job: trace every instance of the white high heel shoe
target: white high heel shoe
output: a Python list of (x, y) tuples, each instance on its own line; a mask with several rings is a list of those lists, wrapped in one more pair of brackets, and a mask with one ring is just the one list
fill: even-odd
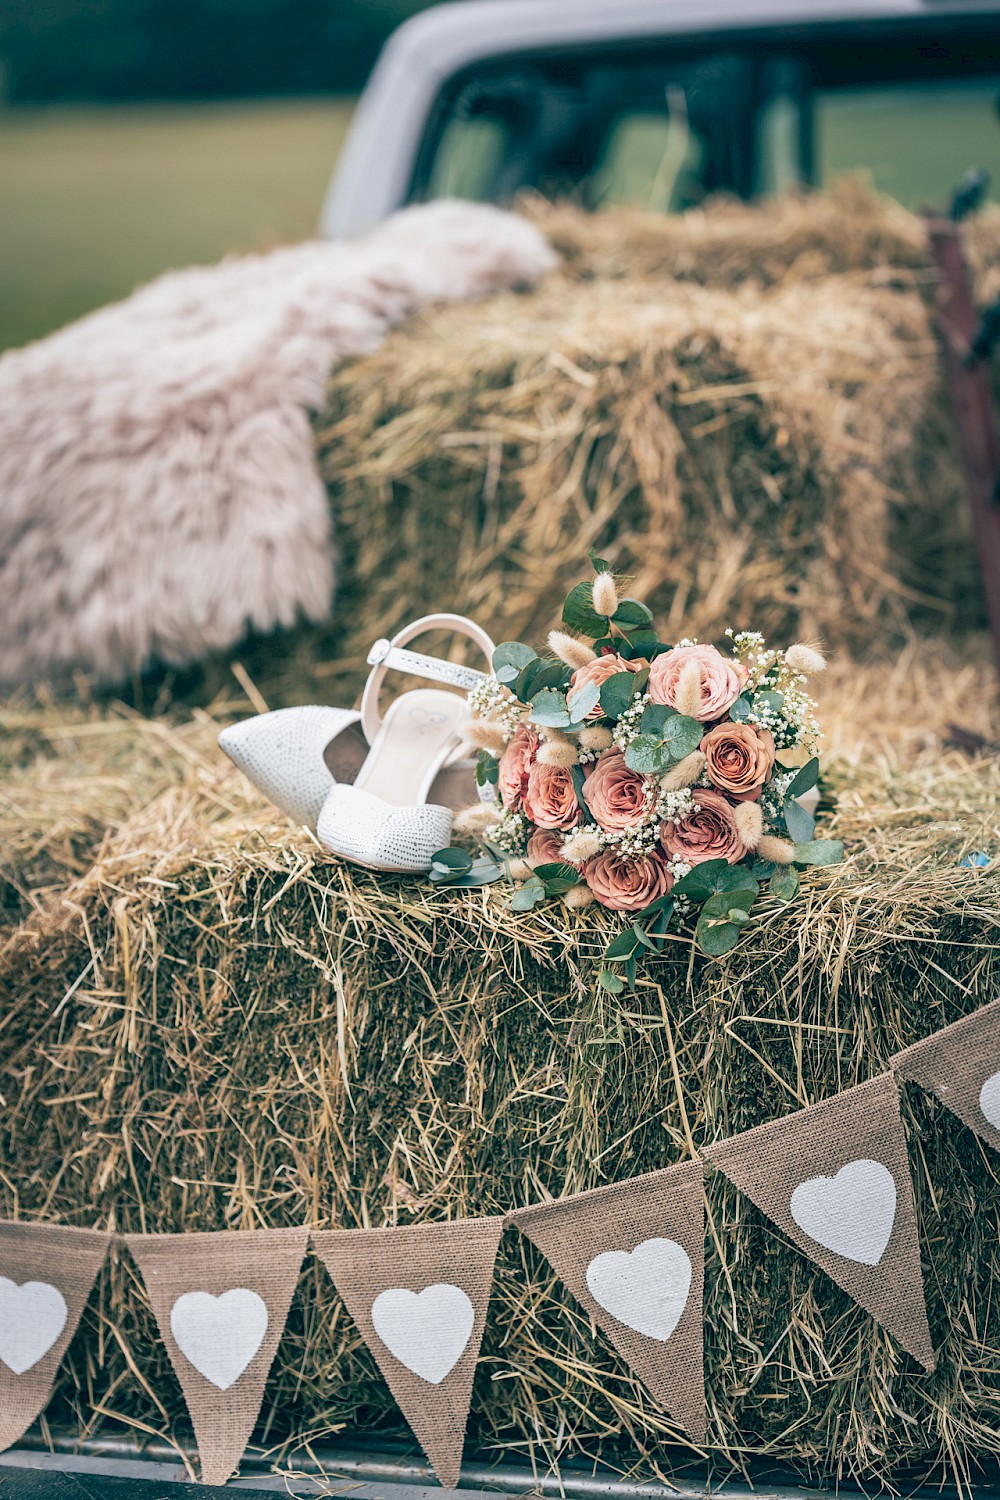
[(431, 629), (448, 629), (471, 637), (492, 664), (493, 642), (480, 627), (460, 615), (442, 614), (423, 617), (405, 628), (391, 640), (378, 641), (367, 658), (373, 668), (364, 691), (361, 708), (362, 727), (372, 747), (352, 786), (336, 783), (328, 793), (318, 819), (317, 834), (323, 846), (342, 857), (373, 869), (415, 873), (429, 868), (432, 854), (449, 843), (454, 808), (461, 802), (429, 800), (446, 794), (450, 764), (460, 752), (461, 729), (470, 717), (465, 697), (437, 689), (416, 689), (404, 693), (392, 703), (383, 720), (379, 717), (378, 697), (387, 669), (434, 680), (468, 691), (486, 678), (486, 673), (404, 649), (405, 644)]
[(360, 713), (318, 704), (266, 712), (225, 728), (217, 738), (221, 749), (261, 792), (293, 821), (315, 832), (317, 819), (329, 792), (337, 781), (352, 782), (367, 755), (368, 745), (363, 733)]

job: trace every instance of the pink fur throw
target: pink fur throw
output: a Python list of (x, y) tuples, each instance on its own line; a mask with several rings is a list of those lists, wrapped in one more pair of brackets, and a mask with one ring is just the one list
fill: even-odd
[(320, 404), (326, 377), (335, 362), (376, 348), (388, 328), (432, 300), (479, 298), (503, 287), (532, 284), (556, 261), (540, 234), (524, 220), (492, 207), (446, 202), (402, 211), (363, 239), (341, 243), (316, 242), (167, 275), (130, 296), (33, 345), (0, 357), (0, 681), (6, 685), (62, 676), (77, 667), (106, 682), (121, 679), (155, 660), (179, 665), (238, 642), (250, 626), (263, 630), (328, 613), (335, 582), (329, 503), (316, 469), (309, 415)]

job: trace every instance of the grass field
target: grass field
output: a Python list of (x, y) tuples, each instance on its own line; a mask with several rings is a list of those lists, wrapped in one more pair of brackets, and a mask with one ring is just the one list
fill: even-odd
[(0, 115), (0, 348), (25, 343), (113, 299), (168, 268), (216, 260), (229, 251), (261, 248), (314, 233), (321, 202), (351, 111), (346, 102), (307, 102), (194, 107), (166, 106), (108, 110), (21, 110)]
[[(0, 113), (0, 349), (37, 338), (172, 267), (215, 261), (227, 252), (261, 248), (314, 233), (319, 209), (350, 115), (350, 102), (333, 100), (78, 110), (22, 110)], [(955, 89), (855, 92), (817, 100), (818, 162), (823, 180), (863, 165), (878, 187), (912, 206), (945, 202), (950, 188), (974, 162), (990, 170), (995, 188), (1000, 182), (1000, 136), (991, 84)], [(614, 174), (621, 178), (609, 197), (650, 203), (649, 184), (656, 180), (664, 149), (663, 120), (648, 123), (630, 143)], [(775, 149), (764, 137), (764, 170)]]

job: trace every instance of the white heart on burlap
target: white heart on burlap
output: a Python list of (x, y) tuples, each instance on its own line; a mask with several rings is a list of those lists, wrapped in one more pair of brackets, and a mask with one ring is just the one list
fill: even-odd
[(20, 1285), (5, 1277), (0, 1277), (0, 1360), (16, 1375), (21, 1375), (38, 1363), (56, 1342), (65, 1327), (68, 1315), (67, 1304), (61, 1292), (53, 1285), (40, 1281), (28, 1281)]
[(438, 1385), (444, 1380), (460, 1359), (471, 1337), (475, 1318), (474, 1304), (461, 1288), (447, 1283), (434, 1283), (417, 1293), (401, 1288), (390, 1288), (379, 1294), (372, 1304), (371, 1317), (377, 1335), (397, 1360), (415, 1375), (431, 1384)]
[(663, 1342), (667, 1341), (676, 1328), (687, 1302), (692, 1278), (691, 1260), (684, 1248), (674, 1240), (653, 1237), (639, 1244), (631, 1251), (608, 1251), (597, 1256), (589, 1263), (586, 1273), (587, 1285), (596, 1302), (621, 1323), (648, 1337)]
[(897, 1192), (893, 1174), (880, 1162), (863, 1158), (849, 1162), (832, 1177), (817, 1176), (802, 1183), (791, 1193), (790, 1208), (792, 1217), (805, 1234), (822, 1246), (850, 1260), (870, 1266), (878, 1264), (890, 1240), (895, 1219)]
[(982, 1086), (979, 1096), (979, 1105), (985, 1119), (996, 1129), (1000, 1129), (1000, 1071), (990, 1076)]
[(203, 1377), (220, 1390), (227, 1390), (241, 1377), (262, 1345), (268, 1326), (268, 1307), (258, 1294), (246, 1288), (233, 1288), (217, 1297), (202, 1291), (187, 1292), (176, 1299), (170, 1312), (170, 1327), (179, 1348), (184, 1356)]

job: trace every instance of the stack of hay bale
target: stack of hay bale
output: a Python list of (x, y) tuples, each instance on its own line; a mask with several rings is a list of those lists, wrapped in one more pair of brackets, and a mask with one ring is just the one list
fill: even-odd
[[(788, 637), (821, 632), (836, 655), (822, 708), (829, 736), (822, 831), (848, 842), (844, 867), (810, 873), (793, 908), (768, 905), (733, 955), (708, 963), (678, 940), (625, 1001), (595, 990), (596, 960), (615, 919), (602, 912), (510, 914), (502, 889), (452, 894), (339, 866), (268, 810), (213, 748), (218, 709), (144, 719), (118, 706), (12, 705), (0, 720), (6, 791), (0, 804), (0, 858), (7, 925), (0, 940), (0, 1085), (5, 1103), (2, 1212), (133, 1231), (399, 1223), (494, 1211), (665, 1165), (698, 1146), (873, 1076), (896, 1050), (997, 993), (1000, 876), (958, 864), (974, 848), (997, 853), (1000, 764), (946, 749), (948, 719), (997, 735), (996, 683), (980, 638), (920, 639), (915, 630), (974, 627), (981, 609), (928, 307), (931, 284), (916, 222), (859, 193), (756, 210), (727, 205), (677, 221), (529, 206), (566, 256), (565, 270), (534, 294), (430, 313), (333, 377), (317, 437), (341, 541), (343, 587), (335, 624), (243, 658), (270, 703), (352, 696), (371, 640), (427, 608), (471, 611), (501, 637), (538, 638), (592, 543), (628, 572), (670, 631), (713, 637), (730, 623)], [(954, 1119), (913, 1091), (905, 1099), (938, 1371), (928, 1377), (718, 1177), (711, 1178), (705, 1344), (711, 1451), (721, 1470), (760, 1456), (810, 1474), (960, 1473), (1000, 1453), (1000, 1304), (993, 1294), (1000, 1199), (994, 1164)], [(600, 1452), (641, 1478), (662, 1471), (664, 1437), (681, 1439), (523, 1241), (506, 1241), (474, 1398), (473, 1436), (486, 1447), (547, 1462)], [(88, 1430), (118, 1421), (143, 1431), (184, 1433), (183, 1404), (128, 1260), (110, 1266), (73, 1349), (49, 1417)], [(328, 1285), (309, 1264), (269, 1388), (270, 1443), (397, 1426), (394, 1404)], [(1000, 230), (986, 220), (972, 248), (984, 288)]]

